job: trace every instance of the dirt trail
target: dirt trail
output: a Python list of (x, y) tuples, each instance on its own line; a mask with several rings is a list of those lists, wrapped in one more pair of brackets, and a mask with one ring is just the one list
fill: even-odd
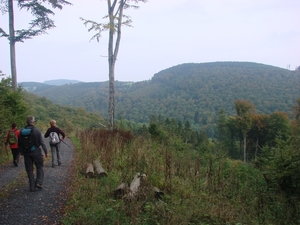
[[(75, 152), (72, 144), (70, 140), (66, 138), (65, 140), (66, 144), (61, 143), (61, 151), (62, 165), (52, 168), (51, 158), (45, 161), (44, 168), (45, 176), (42, 190), (33, 192), (29, 192), (28, 180), (26, 175), (23, 158), (21, 156), (21, 161), (18, 167), (13, 166), (12, 162), (6, 165), (0, 166), (0, 191), (7, 190), (7, 185), (12, 182), (18, 180), (19, 184), (13, 185), (15, 190), (9, 190), (11, 193), (8, 198), (0, 199), (0, 225), (29, 225), (50, 224), (48, 225), (60, 224), (60, 220), (63, 215), (63, 207), (65, 203), (72, 173), (72, 164)], [(50, 147), (46, 141), (48, 152), (51, 154)]]

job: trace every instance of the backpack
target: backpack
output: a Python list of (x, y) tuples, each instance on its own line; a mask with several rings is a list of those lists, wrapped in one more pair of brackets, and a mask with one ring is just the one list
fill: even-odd
[(60, 139), (57, 133), (55, 132), (51, 132), (49, 136), (50, 138), (50, 142), (49, 140), (50, 145), (55, 145), (59, 143), (60, 143)]
[(36, 150), (37, 147), (34, 142), (34, 137), (32, 133), (34, 132), (32, 132), (34, 128), (34, 127), (30, 128), (24, 128), (20, 130), (19, 139), (19, 144), (22, 148), (22, 150), (24, 153), (28, 153)]
[(14, 144), (18, 143), (18, 140), (15, 133), (15, 130), (10, 130), (8, 136), (8, 143), (10, 144)]

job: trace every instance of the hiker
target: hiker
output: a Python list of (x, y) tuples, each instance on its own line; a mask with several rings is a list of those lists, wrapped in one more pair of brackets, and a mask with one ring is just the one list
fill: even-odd
[(5, 143), (5, 147), (7, 148), (8, 143), (10, 146), (11, 152), (13, 156), (13, 162), (14, 166), (18, 166), (19, 162), (19, 158), (20, 154), (18, 148), (18, 136), (20, 131), (17, 128), (17, 126), (15, 122), (13, 122), (11, 126), (11, 128), (8, 132), (6, 136)]
[[(34, 126), (35, 122), (35, 116), (28, 116), (26, 119), (26, 125), (22, 130), (21, 128), (18, 138), (19, 148), (20, 154), (24, 155), (24, 159), (25, 167), (29, 181), (29, 187), (31, 192), (37, 190), (41, 190), (44, 178), (44, 160), (42, 150), (42, 148), (47, 159), (48, 155), (47, 149), (45, 144), (40, 130)], [(34, 173), (34, 164), (36, 168), (36, 178), (35, 180)]]
[[(51, 150), (52, 156), (52, 166), (54, 169), (55, 165), (55, 156), (57, 161), (58, 166), (62, 165), (61, 164), (60, 147), (61, 141), (63, 141), (65, 137), (65, 133), (59, 128), (56, 125), (56, 121), (52, 119), (51, 121), (50, 119), (50, 129), (49, 127), (44, 136), (46, 138), (50, 137), (49, 138), (49, 142)], [(60, 134), (63, 137), (61, 138), (60, 139)]]

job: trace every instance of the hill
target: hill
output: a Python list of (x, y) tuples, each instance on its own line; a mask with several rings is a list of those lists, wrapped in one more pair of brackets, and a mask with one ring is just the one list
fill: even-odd
[(43, 83), (37, 82), (22, 82), (18, 83), (18, 86), (20, 86), (26, 90), (30, 92), (38, 92), (41, 90), (47, 89), (53, 86), (59, 86), (63, 85), (72, 84), (81, 83), (81, 81), (65, 79), (58, 79), (56, 80), (52, 80), (44, 81)]
[(44, 81), (45, 84), (52, 85), (61, 86), (59, 85), (71, 84), (80, 83), (81, 81), (76, 80), (62, 79), (58, 79), (56, 80), (52, 80)]
[(24, 92), (24, 99), (26, 103), (30, 106), (28, 113), (35, 116), (36, 120), (38, 122), (38, 126), (44, 133), (49, 126), (50, 119), (55, 119), (57, 122), (59, 127), (63, 129), (65, 132), (70, 133), (77, 129), (88, 129), (101, 126), (99, 124), (105, 123), (105, 121), (100, 115), (95, 113), (91, 113), (87, 111), (82, 108), (77, 108), (69, 106), (63, 106), (54, 104), (48, 99), (44, 97), (40, 97), (34, 94), (28, 92)]
[(17, 84), (19, 85), (18, 86), (22, 87), (24, 89), (29, 92), (33, 93), (38, 92), (41, 90), (44, 90), (52, 87), (54, 85), (49, 85), (44, 83), (34, 82), (21, 82)]
[[(220, 109), (224, 109), (229, 115), (235, 114), (233, 102), (238, 99), (248, 100), (254, 103), (259, 113), (269, 114), (275, 111), (283, 111), (291, 115), (291, 109), (300, 94), (299, 88), (300, 84), (300, 75), (299, 71), (292, 71), (263, 64), (246, 62), (215, 62), (211, 63), (190, 63), (178, 65), (164, 70), (154, 75), (150, 81), (134, 82), (115, 82), (115, 92), (116, 118), (121, 117), (139, 123), (145, 123), (149, 122), (152, 115), (175, 118), (182, 121), (188, 121), (195, 127), (213, 127)], [(107, 117), (108, 97), (108, 82), (95, 82), (93, 83), (81, 83), (58, 86), (50, 86), (49, 88), (37, 89), (31, 88), (32, 92), (40, 96), (45, 96), (54, 102), (59, 104), (85, 108), (86, 110), (99, 113), (105, 118)]]

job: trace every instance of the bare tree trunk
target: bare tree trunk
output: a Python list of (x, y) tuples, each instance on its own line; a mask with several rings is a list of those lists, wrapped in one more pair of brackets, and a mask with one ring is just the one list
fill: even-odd
[(92, 164), (91, 163), (87, 163), (86, 170), (86, 177), (92, 178), (94, 175), (94, 168)]
[(162, 197), (164, 194), (164, 192), (158, 188), (157, 187), (153, 187), (153, 189), (155, 197), (157, 200), (162, 199)]
[(13, 4), (13, 0), (8, 0), (9, 21), (9, 31), (10, 49), (10, 55), (11, 67), (12, 85), (13, 89), (17, 90), (17, 80), (16, 63), (15, 44), (15, 38), (14, 21), (14, 17)]
[(115, 63), (113, 51), (114, 31), (114, 20), (113, 9), (110, 4), (111, 4), (110, 1), (108, 1), (109, 5), (109, 17), (110, 25), (109, 34), (108, 53), (109, 74), (109, 106), (108, 110), (109, 122), (109, 126), (110, 130), (113, 130), (114, 124), (114, 69)]
[(115, 107), (114, 102), (114, 66), (112, 62), (113, 60), (113, 56), (109, 56), (109, 109), (108, 113), (109, 117), (109, 126), (110, 130), (113, 130), (114, 126), (114, 111)]
[[(117, 15), (113, 14), (117, 1), (113, 1), (112, 5), (110, 0), (108, 0), (109, 25), (110, 25), (109, 34), (108, 52), (109, 72), (109, 107), (108, 111), (109, 119), (109, 126), (110, 130), (114, 130), (114, 115), (115, 111), (114, 96), (114, 91), (115, 69), (115, 62), (116, 62), (120, 44), (121, 36), (121, 30), (123, 14), (123, 10), (126, 0), (124, 0), (120, 1), (120, 3)], [(117, 26), (117, 34), (115, 46), (114, 48), (114, 41), (115, 25), (114, 21), (116, 16), (118, 21)]]
[(256, 141), (255, 154), (255, 161), (257, 157), (258, 147), (258, 137)]
[(105, 170), (103, 168), (100, 162), (98, 161), (100, 160), (94, 160), (93, 163), (96, 175), (99, 177), (103, 177), (108, 175), (107, 174)]
[[(129, 192), (127, 197), (130, 199), (138, 198), (139, 197), (138, 194), (141, 187), (141, 185), (144, 180), (146, 176), (147, 175), (143, 174), (137, 173), (134, 177), (134, 178), (131, 183), (129, 188), (130, 192)], [(145, 193), (141, 193), (139, 194), (143, 194)]]
[(244, 135), (244, 162), (246, 162), (246, 135)]
[(114, 191), (114, 197), (117, 199), (121, 199), (123, 196), (128, 194), (130, 190), (129, 189), (128, 185), (125, 183), (121, 183)]

